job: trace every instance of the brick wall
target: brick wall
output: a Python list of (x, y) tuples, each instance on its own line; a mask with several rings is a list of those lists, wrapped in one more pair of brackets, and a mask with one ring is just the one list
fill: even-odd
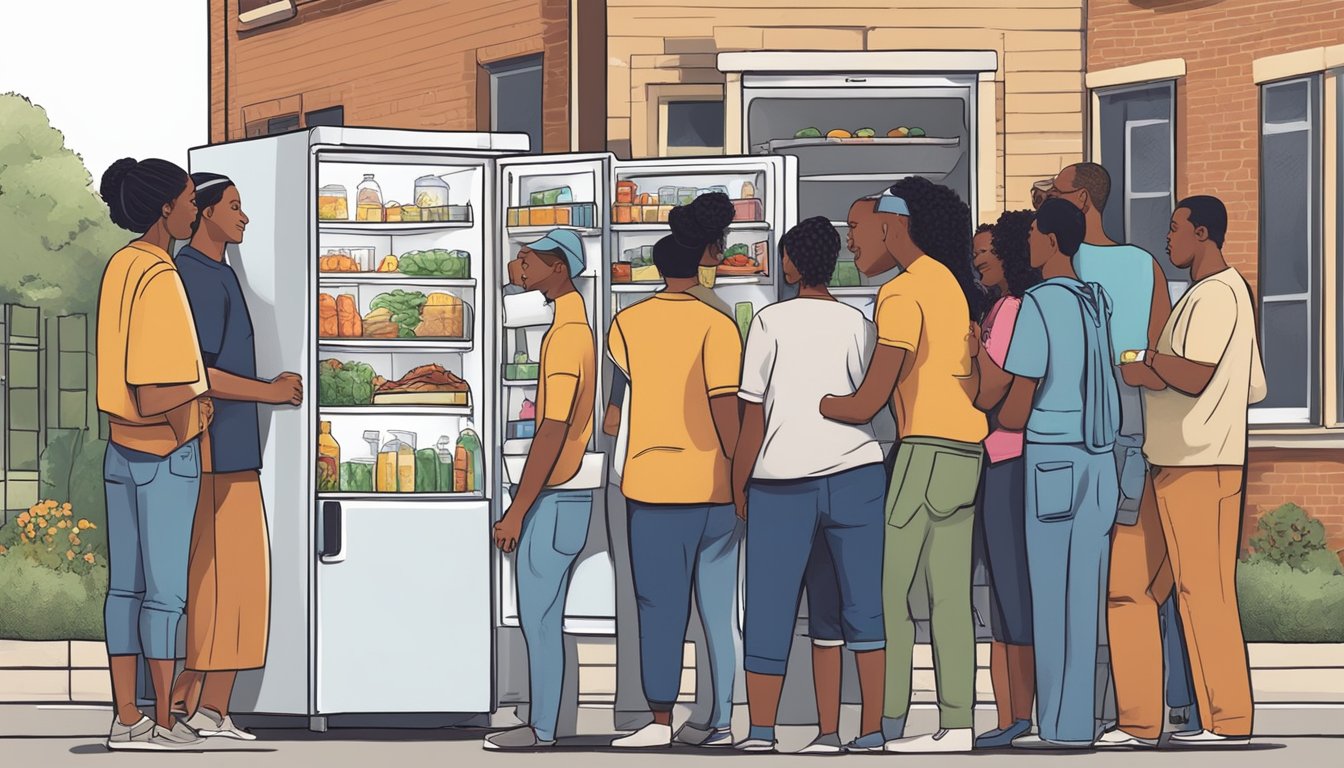
[[(1253, 80), (1252, 63), (1256, 58), (1344, 42), (1344, 4), (1336, 0), (1192, 0), (1165, 2), (1146, 0), (1094, 0), (1088, 3), (1087, 67), (1090, 72), (1172, 58), (1185, 58), (1186, 76), (1177, 82), (1176, 195), (1213, 194), (1224, 200), (1229, 210), (1229, 229), (1224, 254), (1254, 287), (1258, 261), (1258, 160), (1259, 90)], [(1326, 524), (1334, 549), (1344, 548), (1344, 459), (1337, 450), (1252, 450), (1248, 473), (1246, 534), (1255, 531), (1255, 517), (1286, 502), (1297, 503)]]
[(569, 4), (567, 0), (396, 0), (314, 0), (301, 4), (295, 19), (241, 34), (236, 29), (237, 0), (210, 0), (211, 92), (211, 138), (214, 142), (243, 138), (247, 122), (296, 111), (305, 112), (340, 105), (347, 125), (446, 130), (477, 130), (479, 65), (536, 53), (544, 56), (543, 102), (544, 150), (557, 152), (569, 150)]
[(608, 143), (614, 152), (643, 157), (657, 152), (649, 147), (650, 114), (649, 85), (684, 83), (724, 83), (724, 76), (715, 68), (715, 53), (736, 50), (995, 50), (1001, 59), (993, 91), (998, 101), (997, 166), (982, 171), (996, 173), (997, 199), (980, 203), (982, 219), (1005, 207), (1027, 207), (1031, 183), (1083, 158), (1083, 3), (1079, 0), (951, 0), (943, 4), (926, 0), (849, 0), (834, 7), (811, 0), (698, 0), (686, 3), (661, 3), (644, 0), (609, 0), (608, 5)]

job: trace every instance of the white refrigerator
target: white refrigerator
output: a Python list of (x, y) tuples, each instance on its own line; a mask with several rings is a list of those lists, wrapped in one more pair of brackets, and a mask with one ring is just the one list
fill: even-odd
[[(512, 561), (492, 547), (490, 529), (506, 508), (528, 449), (539, 352), (550, 308), (505, 312), (507, 265), (521, 247), (558, 226), (576, 231), (584, 243), (588, 268), (576, 278), (597, 340), (599, 373), (593, 442), (572, 487), (594, 490), (593, 526), (570, 583), (566, 633), (610, 635), (615, 632), (615, 584), (603, 511), (614, 444), (600, 432), (611, 367), (604, 350), (611, 314), (661, 287), (657, 274), (626, 270), (627, 257), (642, 260), (666, 228), (667, 201), (650, 198), (675, 187), (676, 203), (719, 187), (738, 200), (740, 214), (728, 242), (747, 254), (744, 267), (726, 266), (717, 289), (726, 302), (758, 310), (779, 296), (778, 241), (794, 220), (795, 159), (771, 156), (620, 161), (608, 153), (529, 155), (526, 135), (318, 127), (308, 131), (197, 148), (190, 153), (191, 170), (227, 174), (237, 185), (250, 222), (244, 243), (228, 253), (244, 287), (255, 330), (258, 371), (267, 377), (291, 369), (306, 378), (302, 408), (261, 408), (262, 479), (271, 547), (271, 624), (266, 668), (241, 675), (233, 706), (240, 713), (307, 716), (321, 730), (330, 716), (412, 713), (480, 714), (525, 699), (526, 667), (518, 632)], [(631, 184), (639, 188), (633, 203), (624, 203)]]

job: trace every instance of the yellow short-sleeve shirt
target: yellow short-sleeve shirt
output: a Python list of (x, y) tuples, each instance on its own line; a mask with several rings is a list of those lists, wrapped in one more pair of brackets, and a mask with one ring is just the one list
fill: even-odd
[(97, 394), (99, 410), (109, 416), (112, 441), (127, 448), (163, 456), (200, 434), (205, 428), (199, 398), (165, 414), (141, 416), (134, 387), (150, 385), (191, 385), (199, 396), (207, 391), (207, 378), (186, 293), (171, 257), (159, 247), (138, 241), (118, 251), (108, 263), (101, 283), (97, 324)]
[(626, 497), (647, 504), (731, 504), (730, 462), (724, 454), (710, 409), (710, 398), (736, 395), (739, 386), (742, 349), (741, 334), (732, 320), (689, 294), (662, 292), (617, 314), (608, 335), (609, 355), (630, 380), (629, 438), (621, 488)]
[(536, 424), (538, 428), (545, 419), (569, 424), (561, 451), (546, 486), (551, 487), (568, 482), (577, 474), (593, 432), (596, 384), (595, 343), (582, 296), (575, 292), (556, 298), (554, 322), (543, 339), (540, 355)]
[(942, 263), (923, 255), (880, 289), (874, 313), (879, 344), (905, 350), (908, 354), (891, 398), (900, 437), (924, 436), (969, 443), (980, 443), (987, 436), (987, 417), (976, 407), (968, 385), (972, 372), (967, 336), (969, 332), (969, 312), (966, 299), (955, 277)]

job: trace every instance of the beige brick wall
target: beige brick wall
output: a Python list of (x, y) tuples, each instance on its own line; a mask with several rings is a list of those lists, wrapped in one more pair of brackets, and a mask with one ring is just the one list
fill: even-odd
[(996, 199), (981, 201), (980, 217), (991, 218), (1003, 209), (1029, 206), (1030, 184), (1083, 157), (1083, 3), (1079, 0), (948, 0), (846, 0), (841, 7), (795, 0), (692, 0), (686, 3), (664, 4), (630, 0), (611, 0), (608, 4), (608, 144), (615, 151), (638, 157), (657, 153), (649, 138), (657, 133), (649, 98), (650, 85), (685, 83), (724, 83), (724, 76), (712, 66), (713, 53), (736, 50), (995, 50), (1000, 61), (993, 89), (984, 90), (997, 99), (996, 167), (981, 170), (995, 173)]

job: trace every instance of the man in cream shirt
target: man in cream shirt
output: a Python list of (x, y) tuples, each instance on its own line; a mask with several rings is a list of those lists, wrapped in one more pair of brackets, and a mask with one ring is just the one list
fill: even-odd
[[(1146, 420), (1145, 454), (1154, 467), (1157, 520), (1139, 520), (1139, 525), (1153, 526), (1152, 583), (1174, 583), (1191, 662), (1202, 729), (1174, 734), (1173, 745), (1216, 745), (1245, 743), (1251, 736), (1253, 710), (1246, 653), (1237, 604), (1235, 574), (1239, 545), (1249, 406), (1265, 398), (1267, 388), (1258, 345), (1252, 296), (1244, 279), (1225, 262), (1221, 250), (1227, 227), (1227, 210), (1216, 197), (1198, 196), (1181, 200), (1173, 214), (1167, 243), (1173, 265), (1190, 269), (1194, 284), (1174, 308), (1155, 349), (1127, 355), (1122, 371), (1127, 383), (1145, 388)], [(1161, 722), (1161, 689), (1152, 685), (1143, 702), (1122, 702), (1119, 728), (1102, 741), (1117, 741)], [(1128, 638), (1127, 642), (1160, 642), (1155, 636)], [(1161, 660), (1156, 648), (1146, 657)]]

